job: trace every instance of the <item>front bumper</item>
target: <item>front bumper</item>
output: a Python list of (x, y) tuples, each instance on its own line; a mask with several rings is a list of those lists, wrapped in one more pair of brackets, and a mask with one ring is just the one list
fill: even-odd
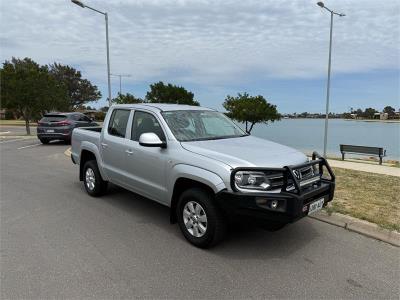
[[(250, 217), (259, 221), (278, 221), (284, 223), (290, 223), (308, 215), (310, 204), (317, 200), (324, 199), (324, 206), (333, 199), (335, 186), (335, 177), (327, 161), (314, 152), (312, 161), (308, 163), (297, 166), (289, 166), (282, 169), (284, 173), (284, 184), (280, 192), (243, 192), (235, 190), (232, 185), (233, 192), (225, 190), (220, 192), (216, 195), (216, 200), (221, 209), (229, 216), (238, 216)], [(296, 179), (293, 171), (297, 169), (309, 166), (313, 167), (318, 165), (319, 171), (317, 175), (321, 179), (308, 185), (303, 185), (301, 180)], [(275, 208), (270, 207), (272, 202), (279, 203)], [(329, 174), (329, 178), (323, 174), (324, 168)], [(292, 184), (291, 189), (288, 188), (288, 179)], [(232, 172), (233, 177), (236, 170)], [(263, 170), (261, 167), (257, 170)]]

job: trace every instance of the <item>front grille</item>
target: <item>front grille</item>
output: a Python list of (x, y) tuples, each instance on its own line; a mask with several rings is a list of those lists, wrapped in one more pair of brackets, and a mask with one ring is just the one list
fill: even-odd
[[(285, 192), (295, 193), (300, 195), (304, 193), (308, 190), (313, 189), (316, 185), (321, 186), (321, 181), (335, 182), (335, 177), (327, 161), (316, 152), (314, 152), (311, 161), (295, 166), (286, 166), (282, 168), (259, 168), (255, 167), (249, 168), (235, 168), (231, 174), (231, 186), (234, 191), (241, 191), (235, 184), (235, 177), (236, 173), (245, 171), (252, 172), (260, 172), (264, 173), (270, 184), (267, 190), (268, 192), (278, 193), (282, 192), (283, 186)], [(328, 176), (326, 176), (324, 170), (327, 171)]]
[[(281, 189), (283, 185), (283, 181), (284, 177), (283, 173), (281, 174), (277, 174), (267, 175), (268, 180), (269, 178), (270, 184), (270, 189), (273, 190), (277, 189)], [(288, 178), (288, 187), (291, 187), (293, 184), (293, 180), (290, 178)]]
[(310, 166), (311, 167), (306, 167), (299, 170), (301, 175), (301, 179), (307, 179), (314, 176), (314, 171), (312, 167)]

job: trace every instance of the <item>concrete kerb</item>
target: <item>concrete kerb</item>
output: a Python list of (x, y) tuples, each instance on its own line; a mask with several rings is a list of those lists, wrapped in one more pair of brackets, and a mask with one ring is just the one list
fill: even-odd
[(384, 229), (373, 223), (337, 213), (333, 213), (330, 215), (325, 211), (321, 211), (308, 217), (333, 225), (338, 226), (351, 231), (388, 243), (394, 246), (400, 247), (400, 233)]

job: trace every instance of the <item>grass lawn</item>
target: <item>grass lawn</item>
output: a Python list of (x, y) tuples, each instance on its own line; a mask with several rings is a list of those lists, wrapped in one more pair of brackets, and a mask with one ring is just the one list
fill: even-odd
[[(15, 126), (25, 126), (25, 121), (23, 120), (0, 120), (0, 125)], [(30, 124), (31, 126), (35, 126), (38, 125), (34, 122), (31, 122)]]
[(333, 200), (327, 208), (327, 212), (336, 212), (349, 215), (364, 220), (375, 223), (384, 228), (400, 231), (400, 177), (391, 176), (338, 168), (334, 169), (336, 177), (336, 185), (335, 196)]

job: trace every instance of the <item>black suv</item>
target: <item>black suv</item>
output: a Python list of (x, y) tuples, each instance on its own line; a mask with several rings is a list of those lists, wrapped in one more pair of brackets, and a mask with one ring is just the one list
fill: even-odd
[(37, 130), (37, 135), (39, 139), (43, 144), (47, 144), (52, 140), (63, 140), (67, 143), (70, 143), (71, 139), (72, 132), (74, 128), (79, 127), (100, 126), (96, 123), (93, 120), (81, 113), (50, 113), (45, 115), (38, 123)]

